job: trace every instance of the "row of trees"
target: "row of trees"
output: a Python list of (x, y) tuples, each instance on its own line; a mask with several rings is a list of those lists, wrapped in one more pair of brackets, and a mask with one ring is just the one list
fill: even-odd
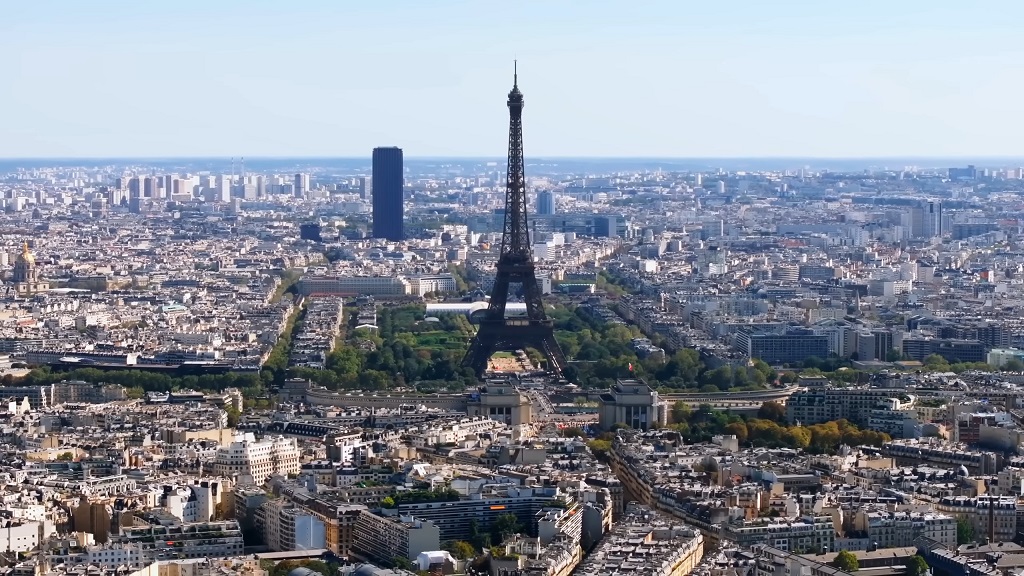
[(398, 493), (393, 496), (389, 496), (384, 498), (381, 503), (383, 508), (394, 508), (401, 504), (407, 504), (431, 502), (459, 501), (461, 495), (456, 491), (450, 488), (443, 488), (441, 489), (434, 489), (414, 490)]
[[(181, 376), (145, 371), (105, 371), (94, 368), (83, 368), (68, 372), (53, 372), (47, 367), (36, 368), (20, 381), (5, 375), (3, 384), (46, 385), (66, 378), (96, 383), (104, 382), (125, 385), (131, 397), (142, 397), (145, 392), (170, 392), (182, 389), (218, 391), (231, 387), (241, 388), (246, 398), (255, 399), (265, 397), (272, 386), (280, 386), (289, 377), (305, 378), (331, 389), (385, 390), (419, 381), (425, 391), (452, 388), (461, 389), (476, 382), (473, 372), (459, 366), (473, 329), (467, 318), (460, 316), (441, 318), (439, 322), (422, 323), (424, 308), (421, 304), (382, 308), (378, 315), (379, 334), (369, 330), (351, 331), (351, 337), (328, 356), (324, 370), (288, 366), (294, 328), (302, 319), (302, 308), (295, 311), (259, 374), (235, 372), (197, 376)], [(430, 332), (434, 342), (444, 344), (432, 349), (422, 346), (418, 339)]]
[[(55, 372), (45, 366), (33, 370), (16, 382), (21, 385), (34, 386), (48, 385), (63, 380), (79, 380), (92, 383), (110, 383), (124, 385), (128, 390), (129, 396), (141, 398), (144, 392), (170, 392), (186, 389), (209, 391), (221, 391), (227, 388), (241, 388), (245, 397), (254, 398), (266, 393), (268, 384), (273, 380), (266, 374), (251, 372), (229, 372), (218, 374), (179, 376), (139, 370), (120, 370), (108, 371), (95, 368), (81, 368), (66, 372)], [(7, 385), (16, 383), (12, 380), (2, 382)]]
[(759, 410), (758, 418), (747, 418), (714, 409), (706, 404), (693, 411), (685, 403), (679, 402), (673, 406), (671, 428), (679, 433), (686, 441), (693, 443), (709, 441), (712, 436), (722, 434), (738, 436), (739, 444), (768, 447), (786, 447), (806, 450), (813, 453), (833, 453), (842, 445), (866, 445), (879, 446), (891, 439), (886, 433), (870, 430), (862, 430), (846, 420), (842, 420), (806, 426), (786, 425), (784, 409), (776, 402), (768, 402)]
[(623, 286), (617, 278), (602, 270), (597, 274), (595, 287), (599, 290), (603, 291), (613, 298), (619, 298), (628, 292), (627, 288)]
[(666, 359), (654, 357), (640, 358), (633, 348), (632, 339), (644, 337), (638, 328), (617, 324), (609, 324), (593, 318), (579, 310), (570, 310), (560, 305), (552, 308), (548, 313), (555, 325), (555, 336), (567, 358), (574, 360), (566, 369), (566, 377), (587, 387), (601, 388), (611, 386), (616, 378), (634, 376), (643, 378), (654, 387), (675, 390), (687, 389), (711, 392), (762, 388), (777, 379), (778, 375), (764, 362), (755, 359), (749, 366), (723, 366), (711, 369), (701, 361), (699, 353), (693, 349), (684, 349), (676, 352)]
[[(984, 362), (975, 362), (951, 363), (941, 355), (933, 354), (923, 359), (923, 364), (926, 371), (959, 373), (970, 370), (992, 371), (992, 367), (988, 364)], [(1005, 370), (1012, 371), (1024, 371), (1024, 365), (1018, 360), (1013, 360), (1004, 367)]]
[(463, 294), (476, 289), (476, 283), (469, 276), (466, 266), (463, 264), (450, 264), (448, 268), (449, 273), (451, 273), (456, 283), (456, 290), (458, 293)]
[[(786, 425), (784, 407), (776, 402), (767, 402), (760, 408), (756, 418), (747, 418), (725, 411), (717, 410), (706, 404), (693, 410), (684, 402), (677, 402), (672, 409), (670, 429), (680, 434), (682, 440), (690, 444), (706, 442), (716, 435), (736, 435), (740, 444), (765, 447), (785, 447), (804, 450), (814, 453), (833, 453), (842, 445), (858, 446), (865, 445), (879, 446), (891, 439), (887, 434), (871, 430), (862, 430), (846, 420), (842, 420), (808, 426)], [(612, 447), (615, 428), (626, 428), (625, 424), (616, 424), (611, 432), (605, 432), (588, 442), (588, 446), (598, 459), (604, 459)], [(562, 431), (563, 436), (570, 437), (584, 436), (582, 430), (571, 428)]]
[(472, 333), (468, 319), (460, 316), (440, 318), (438, 322), (422, 322), (425, 310), (423, 305), (411, 304), (381, 308), (377, 315), (377, 330), (363, 328), (351, 331), (348, 339), (334, 350), (327, 358), (324, 370), (297, 368), (290, 370), (293, 376), (307, 379), (333, 390), (357, 389), (368, 390), (385, 390), (417, 383), (421, 390), (461, 389), (476, 382), (473, 372), (459, 366)]

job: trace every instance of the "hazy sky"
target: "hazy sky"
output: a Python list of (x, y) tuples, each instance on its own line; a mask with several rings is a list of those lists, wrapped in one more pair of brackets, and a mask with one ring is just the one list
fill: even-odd
[(546, 0), (536, 1), (238, 0), (5, 0), (0, 8), (0, 157), (79, 156), (367, 156), (375, 145), (399, 145), (411, 156), (504, 156), (507, 141), (506, 95), (512, 82), (512, 59), (519, 59), (520, 86), (525, 95), (525, 147), (528, 156), (647, 156), (670, 157), (772, 156), (1024, 156), (1024, 42), (1020, 31), (1024, 2), (941, 0), (834, 1)]

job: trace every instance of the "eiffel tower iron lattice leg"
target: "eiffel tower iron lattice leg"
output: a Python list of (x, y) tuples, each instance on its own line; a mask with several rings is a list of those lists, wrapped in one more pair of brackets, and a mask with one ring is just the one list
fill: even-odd
[[(486, 372), (490, 358), (495, 352), (534, 348), (544, 355), (548, 363), (547, 370), (560, 376), (565, 366), (565, 359), (553, 333), (553, 324), (546, 316), (532, 256), (529, 234), (523, 152), (522, 123), (523, 96), (518, 87), (516, 74), (513, 88), (508, 97), (510, 120), (505, 216), (500, 254), (496, 267), (495, 281), (487, 311), (478, 331), (462, 362), (462, 366), (472, 368), (479, 378)], [(527, 313), (525, 318), (505, 318), (510, 285), (521, 285)]]
[(496, 352), (532, 348), (536, 349), (544, 355), (548, 363), (547, 371), (560, 375), (565, 366), (565, 361), (561, 350), (554, 337), (551, 322), (546, 320), (535, 324), (528, 320), (507, 319), (507, 321), (494, 323), (486, 321), (481, 323), (480, 328), (463, 361), (464, 366), (472, 368), (477, 375), (483, 375), (487, 370), (490, 357)]

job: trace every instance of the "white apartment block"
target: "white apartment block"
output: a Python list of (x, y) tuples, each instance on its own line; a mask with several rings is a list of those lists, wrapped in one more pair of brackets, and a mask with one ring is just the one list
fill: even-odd
[(421, 552), (434, 551), (440, 549), (440, 530), (434, 523), (414, 518), (410, 516), (390, 517), (379, 516), (369, 512), (363, 512), (359, 515), (354, 532), (353, 555), (356, 559), (369, 561), (388, 562), (397, 557), (403, 557), (414, 561)]
[(68, 550), (47, 555), (48, 560), (53, 567), (60, 564), (73, 565), (90, 565), (112, 570), (124, 566), (137, 570), (142, 568), (151, 562), (145, 550), (140, 546), (133, 544), (110, 544), (108, 545), (91, 545), (83, 549), (79, 548)]
[(166, 486), (160, 496), (159, 505), (184, 523), (207, 522), (213, 519), (216, 511), (216, 507), (220, 500), (222, 486), (219, 482), (203, 481), (198, 483), (182, 486)]
[(239, 483), (262, 484), (270, 475), (280, 475), (297, 474), (300, 470), (299, 457), (300, 453), (296, 442), (293, 438), (278, 437), (256, 440), (252, 433), (246, 433), (241, 435), (232, 443), (219, 449), (212, 465), (212, 474), (229, 478), (237, 478)]
[(410, 287), (410, 294), (417, 296), (422, 297), (426, 294), (434, 292), (452, 292), (456, 291), (456, 280), (450, 275), (438, 275), (434, 276), (426, 276), (412, 277), (408, 279)]
[(266, 545), (273, 551), (311, 550), (327, 548), (326, 539), (326, 527), (323, 521), (304, 509), (282, 499), (265, 502), (256, 512), (256, 523), (261, 529)]
[(5, 550), (11, 552), (26, 552), (36, 549), (40, 542), (40, 534), (43, 530), (43, 523), (35, 521), (23, 522), (8, 520), (4, 520), (0, 525), (0, 550)]

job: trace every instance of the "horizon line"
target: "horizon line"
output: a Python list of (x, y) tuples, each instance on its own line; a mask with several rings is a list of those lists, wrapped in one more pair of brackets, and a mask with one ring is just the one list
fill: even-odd
[[(994, 160), (1024, 160), (1024, 155), (1001, 154), (991, 155), (883, 155), (875, 156), (863, 155), (841, 156), (792, 155), (738, 156), (683, 156), (603, 155), (583, 156), (561, 155), (525, 155), (532, 158), (562, 160), (769, 160), (839, 160), (843, 161), (858, 160), (969, 160), (973, 159)], [(120, 155), (96, 156), (73, 156), (18, 156), (0, 157), (0, 162), (30, 160), (34, 161), (43, 160), (186, 160), (207, 159), (300, 160), (314, 159), (319, 160), (372, 160), (371, 156), (340, 155), (336, 156), (322, 155), (264, 155), (242, 156), (212, 155), (162, 155), (142, 156)], [(438, 160), (452, 159), (457, 160), (483, 160), (506, 159), (505, 156), (441, 155), (410, 155), (403, 158), (417, 160), (421, 159)]]

